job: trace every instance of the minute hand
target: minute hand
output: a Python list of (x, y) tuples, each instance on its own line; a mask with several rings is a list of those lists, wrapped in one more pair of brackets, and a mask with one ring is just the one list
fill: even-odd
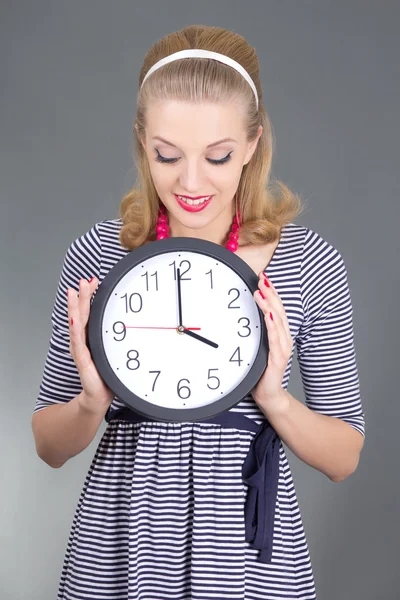
[(182, 315), (182, 310), (181, 289), (181, 283), (180, 270), (178, 267), (177, 272), (177, 283), (178, 303), (179, 323), (179, 327), (182, 327), (183, 320)]
[(183, 332), (184, 333), (215, 348), (218, 348), (218, 344), (207, 339), (187, 329), (184, 329)]

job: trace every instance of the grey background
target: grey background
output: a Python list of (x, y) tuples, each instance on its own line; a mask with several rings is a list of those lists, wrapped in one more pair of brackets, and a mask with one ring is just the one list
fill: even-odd
[[(242, 33), (259, 53), (265, 105), (272, 119), (277, 145), (272, 172), (305, 198), (309, 206), (297, 221), (312, 228), (341, 251), (347, 266), (354, 310), (356, 348), (368, 434), (358, 470), (344, 482), (335, 483), (288, 452), (311, 553), (319, 600), (394, 600), (400, 597), (398, 558), (398, 505), (399, 483), (398, 452), (398, 391), (395, 367), (398, 344), (399, 241), (399, 186), (396, 167), (399, 163), (399, 2), (393, 1), (206, 1), (189, 6), (187, 2), (79, 1), (36, 0), (2, 1), (0, 8), (1, 127), (0, 146), (1, 216), (0, 222), (1, 308), (0, 364), (2, 381), (0, 433), (0, 597), (9, 600), (54, 600), (70, 528), (83, 482), (105, 425), (88, 449), (56, 471), (36, 457), (30, 419), (43, 370), (51, 328), (50, 317), (64, 254), (69, 244), (99, 220), (116, 217), (120, 199), (136, 178), (130, 151), (138, 75), (144, 54), (160, 37), (189, 24), (219, 25)], [(299, 400), (305, 400), (296, 362), (288, 388)]]

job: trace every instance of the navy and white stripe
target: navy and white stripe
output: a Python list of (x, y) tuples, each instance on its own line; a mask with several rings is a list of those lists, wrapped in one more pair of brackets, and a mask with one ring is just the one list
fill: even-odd
[[(71, 528), (57, 599), (136, 600), (152, 599), (197, 600), (225, 599), (234, 600), (316, 599), (311, 561), (290, 468), (283, 445), (280, 450), (280, 472), (275, 518), (272, 563), (264, 564), (256, 561), (257, 553), (245, 543), (244, 506), (246, 487), (242, 480), (241, 469), (254, 433), (205, 423), (131, 423), (116, 420), (108, 424), (97, 449), (82, 489)], [(294, 351), (296, 347), (307, 405), (317, 412), (343, 419), (364, 436), (364, 416), (361, 403), (353, 334), (352, 309), (345, 265), (339, 252), (314, 231), (290, 222), (282, 231), (281, 239), (265, 272), (272, 281), (284, 304), (295, 345), (282, 384), (287, 388)], [(78, 372), (69, 351), (66, 291), (68, 287), (79, 289), (79, 279), (98, 276), (100, 283), (111, 267), (130, 251), (121, 246), (119, 237), (122, 219), (107, 219), (96, 224), (68, 247), (63, 264), (51, 317), (52, 331), (42, 379), (34, 412), (56, 403), (68, 402), (82, 390)], [(233, 409), (261, 423), (265, 417), (249, 394)], [(111, 408), (124, 407), (115, 397)]]

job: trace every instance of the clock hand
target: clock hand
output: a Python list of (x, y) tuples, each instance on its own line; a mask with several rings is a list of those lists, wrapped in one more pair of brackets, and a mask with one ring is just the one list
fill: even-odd
[[(138, 326), (130, 326), (124, 325), (124, 329), (129, 328), (150, 329), (162, 329), (177, 330), (177, 327), (156, 327)], [(189, 330), (201, 330), (201, 328), (186, 328)]]
[(182, 328), (182, 311), (181, 290), (180, 270), (178, 267), (177, 270), (177, 283), (178, 303), (179, 318), (179, 322), (178, 326)]
[(189, 328), (185, 328), (182, 324), (182, 310), (181, 291), (181, 287), (180, 270), (178, 267), (177, 272), (177, 280), (178, 298), (179, 320), (179, 325), (178, 327), (181, 332), (186, 334), (213, 347), (218, 348), (218, 344), (207, 339), (199, 335), (192, 332)]
[(213, 347), (218, 348), (218, 344), (215, 343), (199, 335), (192, 332), (189, 328), (185, 328), (182, 324), (182, 310), (181, 291), (181, 287), (180, 270), (181, 269), (177, 268), (177, 280), (178, 298), (179, 320), (179, 329), (182, 333), (186, 333), (188, 335)]
[(218, 344), (207, 339), (199, 335), (192, 332), (191, 330), (185, 328), (183, 329), (183, 333), (184, 333), (215, 348), (218, 348)]

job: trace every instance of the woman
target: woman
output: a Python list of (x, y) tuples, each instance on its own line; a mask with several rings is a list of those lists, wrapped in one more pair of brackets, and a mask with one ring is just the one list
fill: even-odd
[[(110, 268), (131, 250), (161, 237), (190, 236), (225, 245), (238, 254), (259, 275), (259, 290), (253, 297), (264, 313), (270, 347), (268, 365), (255, 389), (231, 410), (251, 418), (259, 425), (268, 421), (277, 435), (299, 458), (334, 481), (342, 481), (356, 469), (364, 438), (364, 417), (361, 405), (353, 336), (352, 309), (345, 265), (339, 252), (315, 232), (292, 221), (301, 211), (301, 202), (282, 182), (269, 182), (273, 145), (272, 128), (262, 101), (257, 55), (240, 35), (217, 27), (189, 26), (158, 41), (147, 54), (141, 71), (135, 127), (139, 182), (122, 200), (119, 218), (100, 221), (71, 244), (65, 256), (52, 315), (52, 335), (32, 422), (38, 456), (55, 469), (90, 445), (104, 417), (109, 423), (92, 461), (74, 516), (57, 599), (87, 598), (205, 600), (224, 598), (246, 600), (284, 598), (310, 600), (316, 598), (310, 557), (289, 465), (283, 446), (279, 445), (279, 476), (274, 511), (272, 555), (264, 561), (245, 533), (244, 508), (247, 488), (241, 471), (255, 433), (208, 423), (131, 422), (118, 417), (122, 402), (105, 386), (96, 369), (86, 343), (88, 315), (96, 290)], [(286, 390), (296, 346), (307, 405), (303, 405)], [(174, 53), (195, 48), (196, 52), (182, 55)]]

